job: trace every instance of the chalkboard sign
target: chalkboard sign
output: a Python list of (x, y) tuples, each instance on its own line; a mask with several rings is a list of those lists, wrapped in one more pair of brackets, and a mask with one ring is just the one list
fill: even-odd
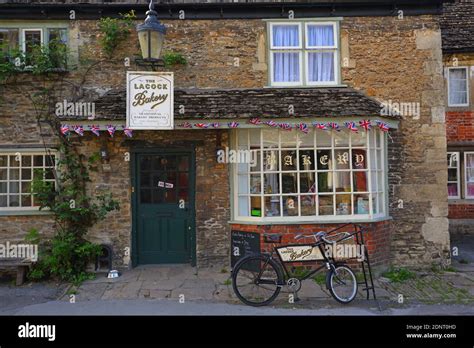
[(231, 231), (231, 267), (234, 267), (237, 262), (242, 258), (250, 254), (255, 254), (260, 253), (260, 235), (257, 233), (251, 232), (235, 231)]

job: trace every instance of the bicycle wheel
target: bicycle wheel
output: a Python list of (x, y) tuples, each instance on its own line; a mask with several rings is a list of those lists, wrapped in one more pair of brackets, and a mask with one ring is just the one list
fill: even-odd
[(348, 266), (342, 265), (337, 265), (329, 271), (327, 278), (327, 287), (334, 298), (337, 301), (344, 304), (350, 303), (356, 296), (358, 286), (356, 277), (354, 273)]
[(281, 289), (281, 285), (283, 280), (283, 275), (277, 263), (272, 259), (267, 256), (261, 255), (253, 255), (244, 258), (236, 264), (232, 272), (232, 281), (233, 289), (238, 298), (245, 304), (253, 306), (263, 306), (272, 302), (278, 295)]

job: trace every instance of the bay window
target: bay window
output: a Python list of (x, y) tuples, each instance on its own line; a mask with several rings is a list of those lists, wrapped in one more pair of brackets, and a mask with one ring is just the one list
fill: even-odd
[(50, 182), (53, 189), (55, 185), (55, 179), (54, 174), (56, 158), (55, 154), (47, 154), (43, 152), (0, 152), (0, 212), (6, 212), (18, 210), (38, 210), (38, 204), (35, 200), (32, 193), (31, 186), (34, 178), (38, 176), (47, 182)]
[(331, 22), (303, 21), (305, 22), (273, 22), (269, 23), (270, 50), (269, 54), (270, 66), (270, 82), (272, 86), (311, 86), (318, 85), (325, 86), (338, 84), (339, 80), (338, 30), (338, 22)]
[(236, 163), (234, 177), (235, 206), (234, 213), (236, 219), (249, 220), (317, 220), (331, 220), (364, 219), (384, 216), (386, 211), (385, 174), (385, 135), (376, 130), (368, 132), (350, 133), (344, 130), (340, 132), (318, 131), (311, 130), (307, 135), (301, 132), (269, 129), (236, 130), (236, 146), (239, 151), (248, 151), (253, 163)]

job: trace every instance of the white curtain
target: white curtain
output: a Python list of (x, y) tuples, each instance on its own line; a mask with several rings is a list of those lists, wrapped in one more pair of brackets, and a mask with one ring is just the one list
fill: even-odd
[(321, 46), (331, 47), (335, 46), (334, 43), (334, 34), (332, 25), (309, 25), (307, 31), (307, 37), (308, 41), (307, 45), (310, 47)]
[[(334, 71), (334, 52), (310, 52), (308, 55), (308, 75), (309, 81), (314, 82), (333, 81), (335, 80)], [(310, 47), (335, 47), (334, 36), (334, 27), (331, 25), (310, 25), (307, 30), (307, 45)]]
[[(273, 52), (274, 75), (273, 82), (295, 82), (299, 81), (300, 70), (299, 63), (299, 52)], [(294, 25), (275, 25), (273, 28), (273, 48), (296, 47), (300, 46), (299, 37), (299, 27)]]
[(308, 77), (311, 82), (331, 81), (335, 81), (334, 74), (334, 52), (312, 52), (308, 54)]
[(273, 53), (274, 75), (274, 82), (295, 82), (299, 81), (299, 77), (300, 73), (299, 68), (299, 53), (286, 53), (277, 52)]
[(466, 69), (451, 69), (449, 73), (449, 103), (453, 105), (467, 104), (467, 82)]
[(299, 27), (296, 25), (273, 25), (273, 48), (286, 47), (299, 47)]

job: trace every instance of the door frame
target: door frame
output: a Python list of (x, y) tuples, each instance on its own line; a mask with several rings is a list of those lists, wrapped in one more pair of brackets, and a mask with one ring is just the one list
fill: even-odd
[(145, 146), (131, 147), (130, 166), (131, 188), (132, 186), (131, 199), (132, 227), (131, 236), (131, 253), (132, 267), (136, 267), (138, 264), (138, 245), (137, 241), (138, 227), (138, 216), (137, 212), (138, 204), (137, 186), (138, 182), (138, 175), (137, 171), (138, 167), (138, 155), (145, 154), (169, 154), (184, 153), (190, 155), (190, 169), (189, 173), (190, 185), (190, 193), (189, 209), (191, 212), (190, 222), (191, 221), (190, 243), (191, 247), (190, 254), (190, 262), (192, 266), (196, 266), (196, 210), (195, 206), (196, 186), (196, 173), (195, 150), (195, 144), (188, 144), (184, 147), (170, 145), (170, 147), (153, 147)]

